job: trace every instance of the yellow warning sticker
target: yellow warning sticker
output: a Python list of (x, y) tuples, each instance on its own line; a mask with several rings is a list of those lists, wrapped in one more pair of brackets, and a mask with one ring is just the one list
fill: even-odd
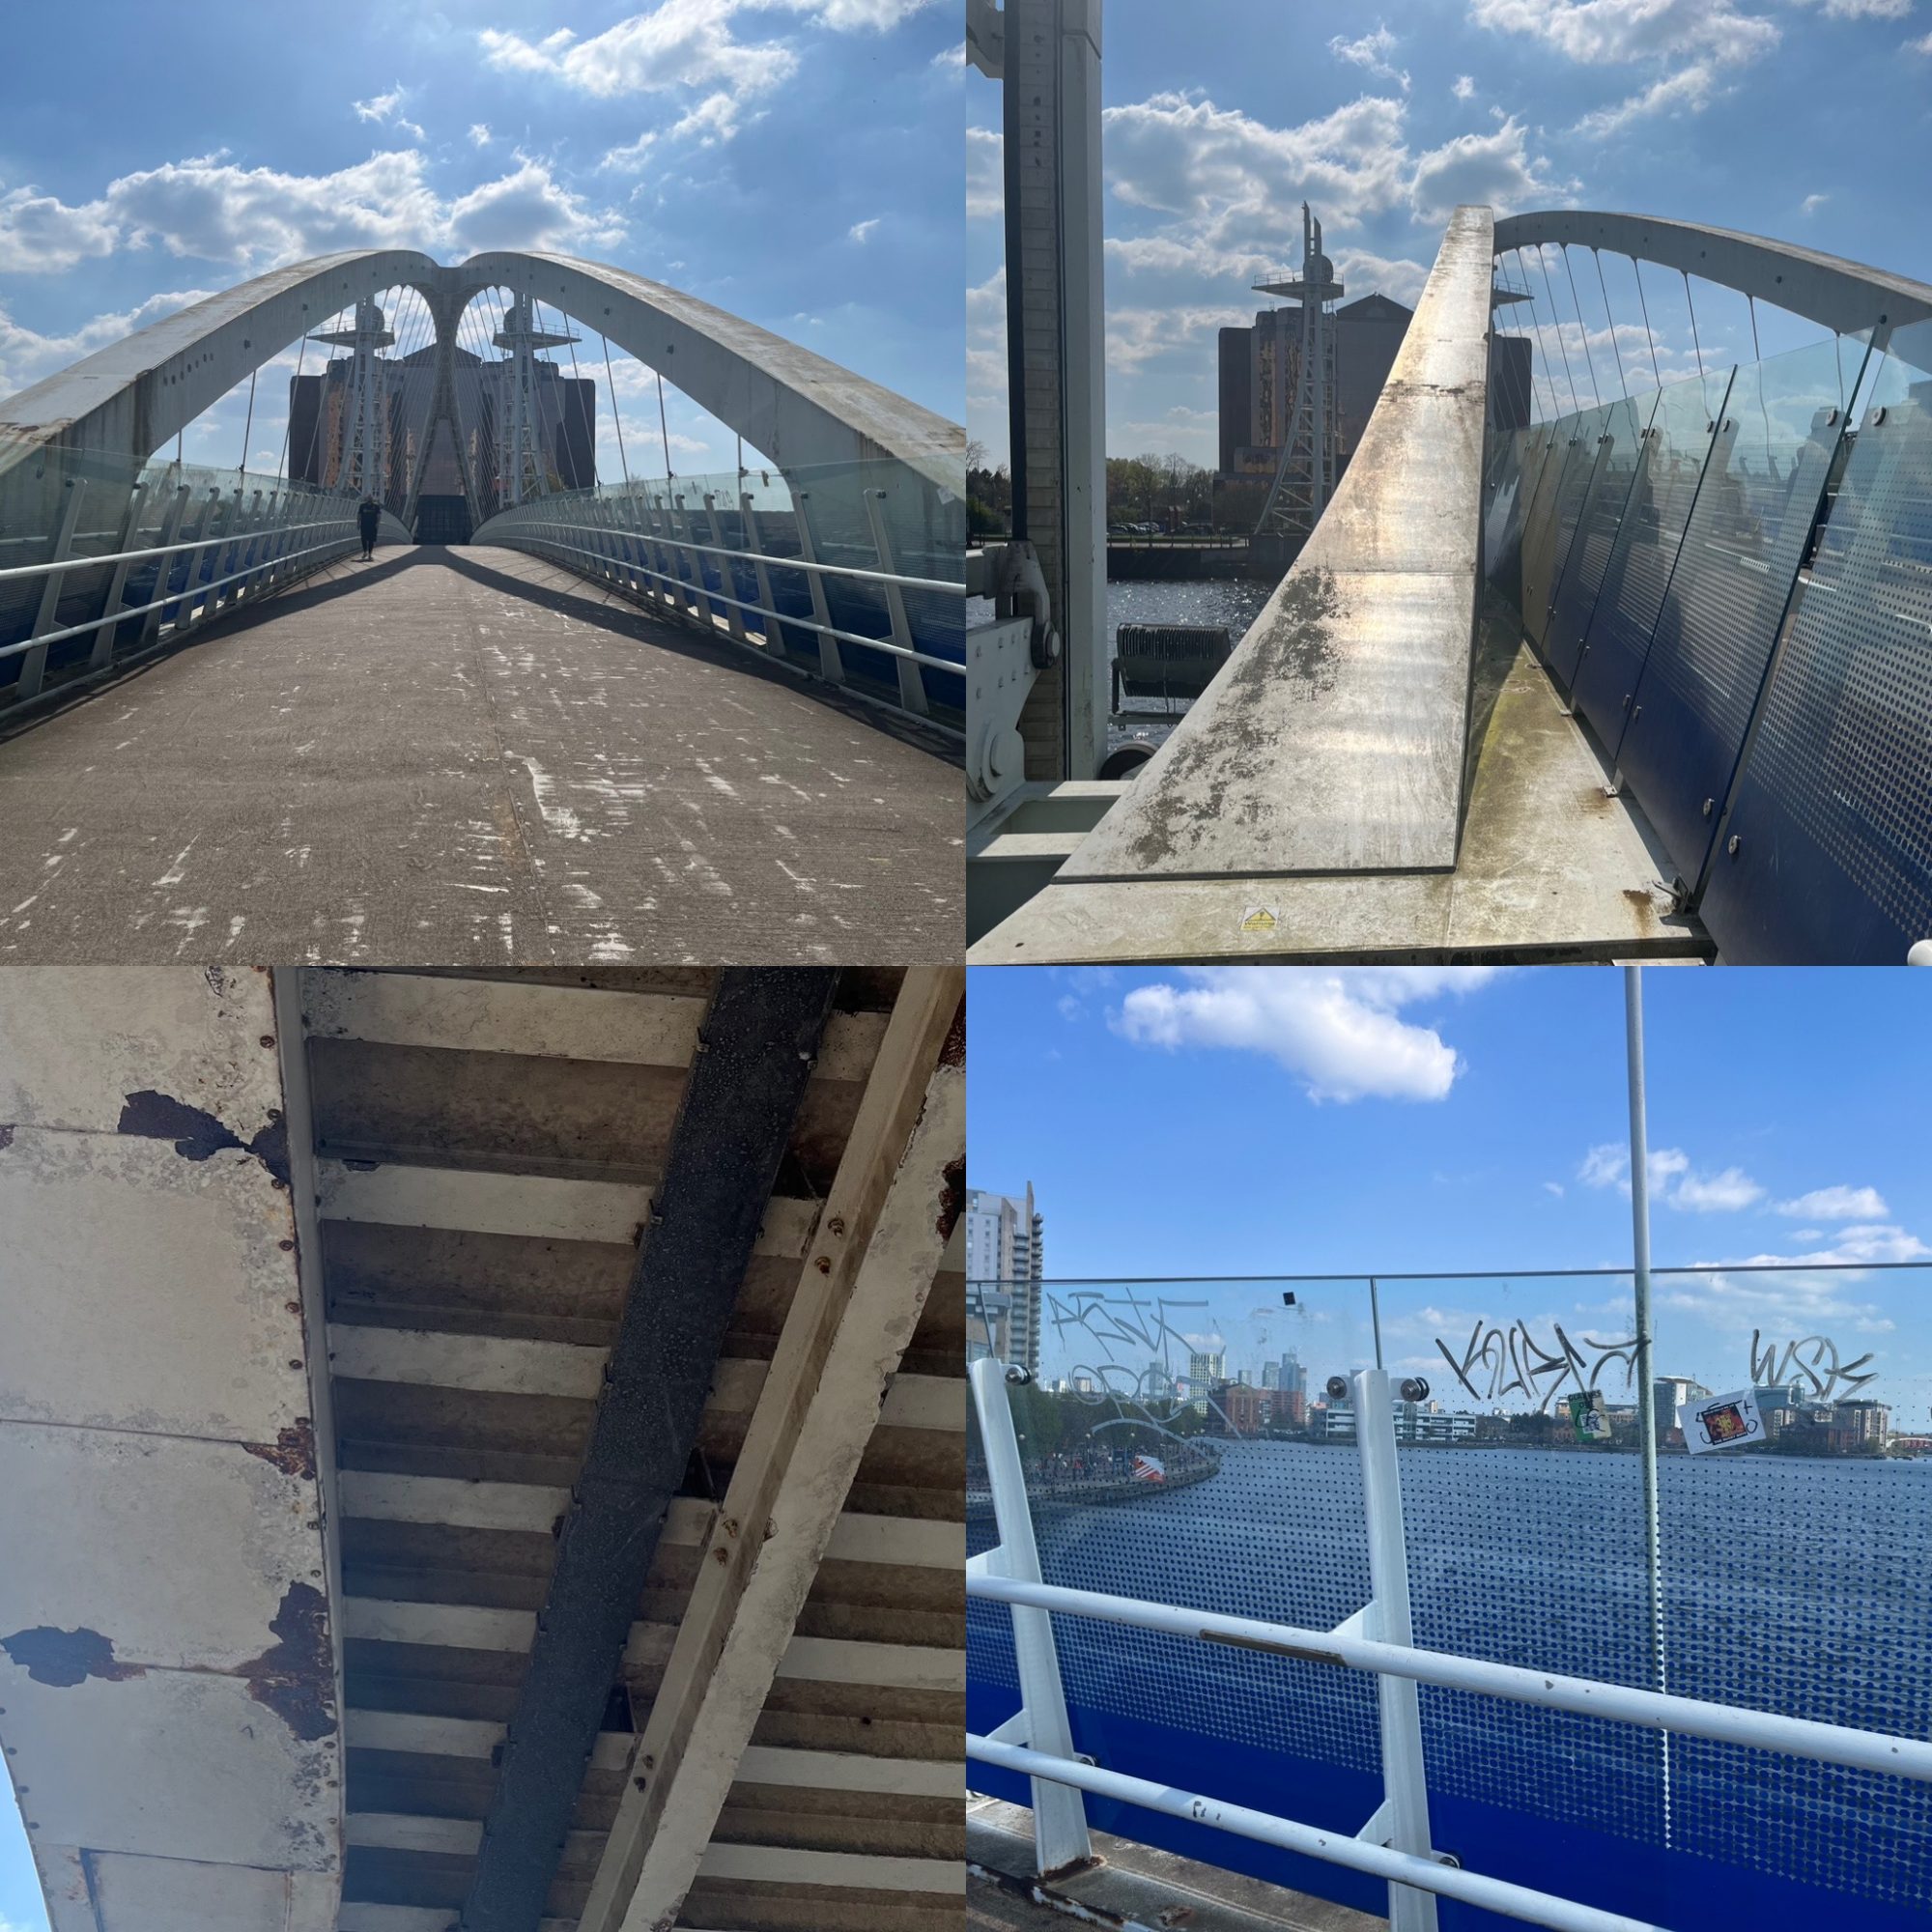
[(1247, 907), (1244, 911), (1239, 929), (1247, 933), (1270, 932), (1276, 929), (1278, 923), (1277, 910), (1268, 907), (1256, 905)]

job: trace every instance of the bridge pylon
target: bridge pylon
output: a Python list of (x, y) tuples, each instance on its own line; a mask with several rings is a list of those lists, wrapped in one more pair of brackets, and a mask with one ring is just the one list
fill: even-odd
[(579, 337), (543, 330), (536, 323), (532, 297), (516, 293), (501, 327), (492, 336), (495, 345), (511, 352), (503, 372), (506, 393), (498, 399), (497, 413), (497, 467), (498, 506), (522, 503), (528, 496), (549, 494), (551, 469), (541, 440), (541, 406), (535, 390), (535, 351), (573, 345)]
[(341, 451), (336, 486), (346, 492), (385, 500), (388, 477), (389, 433), (389, 396), (378, 351), (396, 343), (383, 311), (373, 297), (362, 297), (355, 303), (354, 326), (351, 329), (316, 332), (309, 339), (327, 345), (350, 348), (352, 356), (343, 411)]

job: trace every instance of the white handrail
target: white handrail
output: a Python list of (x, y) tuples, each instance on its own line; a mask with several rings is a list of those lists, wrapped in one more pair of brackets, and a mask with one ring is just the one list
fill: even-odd
[(1932, 1782), (1932, 1743), (1801, 1719), (1356, 1636), (1341, 1631), (1318, 1631), (1048, 1584), (969, 1574), (968, 1595), (1353, 1669), (1375, 1672), (1656, 1729), (1689, 1733), (1740, 1745)]
[(1562, 1932), (1669, 1932), (1666, 1928), (1376, 1844), (1341, 1832), (1324, 1830), (1114, 1772), (969, 1734), (965, 1745), (969, 1758), (1038, 1779), (1048, 1780), (1357, 1870), (1401, 1886), (1452, 1898)]
[(287, 535), (319, 528), (336, 528), (354, 518), (338, 518), (297, 525), (261, 524), (247, 530), (233, 531), (175, 544), (155, 546), (131, 551), (64, 558), (32, 564), (0, 568), (0, 582), (209, 549), (267, 535)]

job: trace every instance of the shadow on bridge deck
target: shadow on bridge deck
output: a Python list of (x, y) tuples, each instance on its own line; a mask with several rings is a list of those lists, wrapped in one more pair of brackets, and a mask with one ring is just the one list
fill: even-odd
[(907, 726), (651, 617), (554, 566), (507, 550), (422, 548), (341, 566), (0, 744), (0, 958), (15, 961), (263, 960), (387, 964), (833, 961), (915, 962), (957, 955), (963, 935), (962, 802), (959, 768)]

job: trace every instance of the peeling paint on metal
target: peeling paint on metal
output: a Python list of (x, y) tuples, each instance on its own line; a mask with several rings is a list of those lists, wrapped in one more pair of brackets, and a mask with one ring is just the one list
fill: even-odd
[(962, 1157), (947, 1164), (944, 1170), (942, 1205), (936, 1223), (937, 1231), (943, 1240), (949, 1239), (964, 1208), (965, 1178), (965, 1163)]
[(234, 1149), (257, 1157), (274, 1179), (285, 1185), (290, 1178), (286, 1122), (279, 1112), (273, 1112), (268, 1124), (246, 1143), (213, 1114), (153, 1090), (141, 1090), (128, 1094), (116, 1129), (124, 1135), (173, 1140), (177, 1153), (191, 1161), (205, 1161), (220, 1151)]
[[(242, 1442), (240, 1446), (248, 1454), (269, 1462), (288, 1475), (304, 1481), (315, 1481), (317, 1474), (316, 1448), (313, 1423), (309, 1417), (298, 1417), (295, 1423), (280, 1430), (275, 1444)], [(293, 1308), (298, 1308), (298, 1304), (289, 1304)]]
[(319, 1590), (304, 1582), (291, 1582), (270, 1627), (279, 1642), (237, 1672), (247, 1681), (251, 1696), (280, 1716), (298, 1739), (311, 1743), (333, 1735), (336, 1728), (334, 1671), (328, 1632), (327, 1600)]
[(58, 1688), (75, 1687), (90, 1677), (117, 1682), (145, 1674), (142, 1666), (116, 1662), (110, 1638), (84, 1627), (69, 1632), (42, 1625), (0, 1639), (0, 1648), (36, 1682)]

